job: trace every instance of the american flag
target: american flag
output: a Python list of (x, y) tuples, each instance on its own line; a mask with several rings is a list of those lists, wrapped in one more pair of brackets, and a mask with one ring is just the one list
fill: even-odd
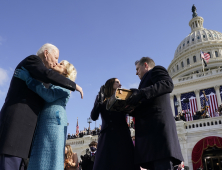
[[(216, 96), (214, 88), (210, 88), (208, 89), (204, 89), (206, 96), (208, 100), (205, 104), (209, 106), (208, 111), (209, 115), (211, 116), (209, 117), (214, 117), (215, 109), (218, 109), (217, 97)], [(206, 99), (205, 98), (203, 94), (203, 90), (200, 90), (200, 100), (202, 108), (204, 105), (204, 101), (202, 101)]]
[(210, 54), (206, 53), (205, 53), (201, 51), (201, 58), (203, 58), (208, 64), (208, 62), (210, 58)]
[(78, 117), (77, 120), (76, 131), (76, 135), (79, 135), (79, 128), (78, 121)]
[[(193, 119), (194, 112), (198, 111), (197, 110), (197, 102), (196, 97), (194, 92), (191, 92), (187, 93), (181, 94), (181, 101), (182, 111), (187, 113), (189, 114), (185, 114), (185, 117), (187, 121), (192, 121)], [(189, 103), (184, 103), (183, 100), (185, 99), (189, 99)]]

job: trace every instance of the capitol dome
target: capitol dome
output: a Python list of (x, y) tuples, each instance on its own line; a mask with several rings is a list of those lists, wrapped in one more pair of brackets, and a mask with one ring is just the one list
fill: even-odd
[[(201, 103), (200, 99), (203, 90), (210, 91), (207, 89), (211, 89), (216, 96), (218, 107), (221, 103), (222, 93), (222, 44), (222, 33), (204, 28), (203, 25), (204, 19), (196, 14), (196, 7), (193, 5), (192, 9), (193, 15), (192, 19), (190, 20), (189, 25), (191, 28), (191, 33), (184, 39), (180, 43), (177, 47), (175, 51), (174, 57), (170, 64), (168, 68), (168, 72), (172, 79), (174, 84), (174, 89), (171, 94), (171, 107), (174, 115), (178, 115), (178, 111), (184, 110), (182, 100), (187, 93), (191, 94), (192, 92), (192, 97), (196, 98), (197, 103), (195, 108), (192, 112), (193, 115), (195, 109), (200, 111), (201, 107)], [(203, 67), (203, 62), (200, 53), (201, 51), (210, 54), (210, 58), (207, 64), (207, 67)], [(179, 101), (179, 105), (175, 106), (175, 101)], [(213, 112), (213, 110), (210, 111)]]
[(201, 72), (202, 66), (202, 62), (200, 58), (200, 50), (201, 50), (206, 53), (209, 53), (211, 57), (208, 65), (207, 70), (218, 67), (222, 66), (222, 33), (221, 33), (217, 31), (206, 29), (203, 27), (203, 23), (204, 19), (203, 18), (199, 16), (195, 16), (190, 20), (189, 25), (191, 28), (191, 33), (184, 39), (181, 42), (178, 46), (175, 51), (174, 57), (171, 63), (168, 68), (168, 71), (170, 75), (173, 79), (175, 84), (179, 83), (180, 78), (182, 78), (196, 72), (197, 73)]

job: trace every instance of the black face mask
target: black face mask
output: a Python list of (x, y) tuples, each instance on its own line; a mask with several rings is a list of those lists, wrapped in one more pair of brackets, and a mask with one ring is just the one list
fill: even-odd
[(97, 148), (92, 146), (90, 148), (92, 152), (96, 151)]

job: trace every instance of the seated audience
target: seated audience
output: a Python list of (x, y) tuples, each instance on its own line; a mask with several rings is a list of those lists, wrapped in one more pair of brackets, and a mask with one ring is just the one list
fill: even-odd
[(194, 120), (198, 120), (199, 119), (196, 113), (197, 112), (194, 112), (193, 119)]
[(211, 117), (207, 111), (205, 117), (206, 118), (210, 118)]
[(202, 114), (200, 110), (196, 112), (197, 118), (200, 119)]
[(73, 133), (71, 137), (73, 140), (75, 137), (75, 135)]
[(186, 121), (185, 114), (184, 112), (180, 112), (180, 116), (179, 114), (181, 120)]
[(181, 120), (179, 114), (174, 117), (175, 119), (175, 121), (180, 121)]
[(66, 138), (71, 139), (71, 137), (70, 133), (68, 133), (68, 137)]
[(219, 111), (216, 109), (215, 108), (214, 117), (219, 117)]
[(221, 112), (222, 112), (222, 104), (218, 107), (218, 111)]

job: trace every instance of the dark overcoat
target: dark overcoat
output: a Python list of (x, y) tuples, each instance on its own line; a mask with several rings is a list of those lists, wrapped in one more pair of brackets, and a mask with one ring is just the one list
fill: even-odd
[[(12, 77), (9, 89), (3, 106), (0, 113), (0, 154), (6, 154), (14, 156), (23, 158), (27, 158), (28, 156), (32, 140), (37, 121), (37, 116), (42, 108), (44, 103), (43, 99), (27, 87), (26, 82), (16, 77)], [(74, 91), (77, 85), (72, 81), (57, 73), (52, 70), (47, 69), (44, 65), (42, 61), (39, 57), (35, 55), (29, 56), (19, 63), (16, 69), (23, 67), (27, 69), (32, 77), (42, 82), (47, 83), (51, 83)]]
[(140, 83), (139, 88), (145, 96), (140, 105), (134, 110), (133, 114), (135, 117), (135, 163), (141, 165), (145, 168), (149, 168), (150, 163), (156, 160), (165, 159), (171, 159), (174, 165), (180, 164), (183, 159), (179, 142), (177, 134), (175, 122), (172, 111), (170, 103), (170, 94), (173, 90), (174, 86), (171, 78), (168, 73), (166, 69), (161, 66), (156, 66), (146, 73), (142, 78)]
[[(99, 117), (99, 113), (101, 113), (102, 122), (101, 133), (98, 142), (96, 155), (93, 170), (134, 170), (136, 169), (134, 165), (134, 148), (130, 133), (128, 126), (126, 122), (126, 115), (123, 113), (119, 112), (107, 111), (106, 108), (106, 102), (102, 103), (104, 104), (99, 104), (96, 100), (93, 110), (92, 108), (91, 116), (92, 120), (96, 121)], [(138, 169), (139, 170), (139, 166)]]
[(84, 155), (84, 158), (86, 159), (82, 159), (82, 170), (93, 170), (93, 167), (95, 159), (97, 152), (95, 152), (95, 153), (92, 157), (91, 153), (91, 151), (89, 157), (88, 155)]

